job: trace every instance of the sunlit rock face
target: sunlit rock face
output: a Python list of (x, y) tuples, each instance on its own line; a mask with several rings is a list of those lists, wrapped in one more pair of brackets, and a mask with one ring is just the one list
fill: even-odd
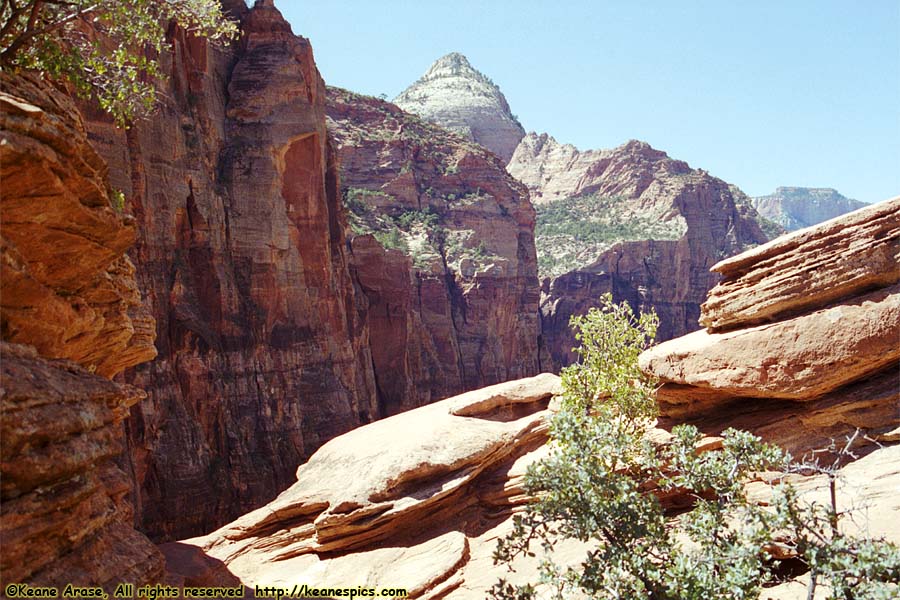
[(506, 99), (496, 84), (472, 66), (466, 57), (459, 53), (451, 53), (437, 60), (422, 77), (395, 98), (394, 103), (404, 110), (418, 115), (429, 121), (455, 132), (486, 147), (507, 163), (526, 132), (511, 111)]
[(834, 189), (824, 188), (778, 187), (774, 193), (766, 196), (752, 198), (753, 205), (762, 216), (782, 226), (789, 231), (795, 230), (814, 225), (852, 211), (865, 207), (866, 203), (844, 197)]
[(164, 560), (154, 545), (133, 527), (130, 479), (113, 461), (122, 451), (122, 420), (145, 395), (138, 389), (109, 380), (118, 372), (154, 357), (154, 321), (142, 304), (134, 276), (134, 267), (125, 253), (135, 238), (135, 223), (115, 208), (104, 162), (91, 147), (75, 103), (37, 76), (0, 72), (0, 180), (3, 184), (0, 205), (0, 270), (3, 274), (0, 301), (0, 531), (0, 569), (6, 582), (62, 587), (67, 584), (101, 586), (110, 594), (116, 582), (152, 583), (163, 579)]
[(860, 429), (874, 438), (900, 426), (900, 390), (897, 386), (897, 371), (900, 354), (900, 200), (896, 198), (785, 236), (716, 264), (712, 269), (723, 277), (702, 307), (701, 323), (707, 328), (657, 346), (641, 356), (641, 367), (664, 382), (657, 394), (665, 419), (696, 422), (706, 429), (728, 426), (749, 428), (799, 454)]
[(580, 152), (571, 146), (562, 146), (548, 136), (528, 135), (520, 144), (507, 170), (526, 184), (536, 201), (537, 214), (536, 237), (540, 275), (543, 279), (541, 306), (542, 326), (542, 364), (557, 369), (573, 361), (575, 340), (568, 323), (572, 315), (583, 314), (598, 305), (601, 294), (611, 292), (616, 302), (626, 300), (637, 310), (655, 310), (660, 317), (659, 340), (670, 339), (697, 329), (701, 303), (720, 276), (708, 270), (715, 262), (769, 239), (760, 226), (759, 217), (739, 190), (701, 169), (695, 169), (644, 142), (633, 140), (613, 149)]

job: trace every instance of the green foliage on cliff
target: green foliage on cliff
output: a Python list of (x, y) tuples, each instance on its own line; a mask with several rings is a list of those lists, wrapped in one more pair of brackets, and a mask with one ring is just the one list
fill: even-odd
[[(694, 426), (675, 426), (670, 443), (654, 445), (645, 434), (657, 410), (652, 396), (654, 382), (638, 371), (636, 358), (655, 336), (656, 318), (650, 315), (635, 316), (626, 304), (615, 305), (607, 294), (601, 307), (571, 321), (578, 333), (580, 362), (562, 371), (564, 394), (560, 411), (553, 419), (551, 455), (531, 466), (525, 479), (529, 492), (538, 500), (514, 518), (513, 532), (498, 542), (494, 561), (508, 564), (519, 556), (534, 556), (540, 560), (539, 576), (527, 585), (513, 585), (501, 579), (492, 590), (492, 597), (505, 600), (541, 598), (624, 598), (666, 600), (756, 599), (765, 585), (779, 581), (781, 564), (768, 551), (777, 540), (810, 569), (810, 587), (827, 584), (831, 598), (894, 598), (900, 589), (900, 549), (883, 541), (850, 537), (837, 526), (841, 514), (835, 505), (808, 505), (788, 483), (773, 484), (768, 507), (749, 500), (744, 484), (758, 472), (774, 470), (824, 473), (836, 486), (837, 466), (796, 465), (779, 449), (744, 431), (725, 430), (721, 451), (697, 452), (701, 434)], [(561, 540), (576, 540), (585, 545), (584, 560), (565, 563), (556, 562), (553, 551)], [(691, 500), (690, 510), (674, 518), (665, 512), (658, 496), (677, 495)]]
[(686, 232), (686, 225), (682, 219), (665, 215), (647, 213), (632, 207), (627, 199), (617, 196), (602, 196), (593, 194), (562, 199), (536, 206), (536, 218), (535, 235), (540, 277), (557, 276), (566, 272), (589, 265), (614, 244), (621, 241), (654, 239), (659, 240), (677, 240)]
[(0, 66), (5, 69), (18, 68), (40, 71), (53, 78), (66, 81), (82, 96), (95, 98), (101, 108), (113, 115), (119, 125), (124, 125), (150, 112), (157, 101), (154, 81), (161, 76), (158, 59), (167, 44), (166, 29), (172, 19), (193, 34), (215, 39), (233, 37), (237, 30), (236, 25), (223, 17), (219, 0), (3, 0), (0, 6)]

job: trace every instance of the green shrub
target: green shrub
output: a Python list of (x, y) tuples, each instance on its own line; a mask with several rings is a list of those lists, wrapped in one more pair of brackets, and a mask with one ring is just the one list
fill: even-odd
[(374, 234), (375, 239), (386, 249), (390, 249), (399, 250), (408, 255), (409, 253), (409, 247), (407, 241), (398, 229), (394, 228), (385, 231), (376, 231)]
[(167, 46), (166, 31), (170, 20), (175, 20), (187, 31), (213, 39), (234, 37), (237, 32), (236, 24), (224, 18), (219, 3), (211, 0), (184, 0), (163, 2), (156, 0), (74, 0), (54, 2), (30, 0), (1, 3), (0, 15), (0, 69), (22, 68), (42, 72), (54, 78), (68, 81), (81, 96), (95, 98), (101, 108), (112, 114), (118, 125), (124, 126), (152, 111), (156, 100), (154, 81), (162, 77), (157, 58)]
[[(807, 506), (789, 484), (776, 485), (769, 508), (747, 500), (744, 484), (755, 471), (796, 469), (781, 450), (744, 431), (726, 430), (722, 450), (698, 453), (696, 449), (701, 434), (694, 426), (675, 426), (671, 443), (656, 448), (644, 434), (657, 409), (652, 395), (654, 383), (637, 369), (637, 355), (652, 342), (657, 322), (654, 315), (635, 316), (626, 304), (616, 305), (607, 293), (600, 308), (572, 320), (580, 343), (578, 363), (562, 371), (564, 398), (551, 426), (552, 454), (531, 466), (525, 479), (528, 490), (537, 500), (513, 520), (513, 531), (498, 542), (494, 562), (508, 564), (520, 555), (540, 556), (539, 574), (533, 583), (515, 586), (501, 579), (491, 591), (494, 598), (513, 599), (535, 598), (540, 584), (555, 598), (618, 598), (664, 600), (758, 599), (763, 585), (779, 580), (779, 564), (765, 550), (777, 538), (785, 538), (812, 573), (812, 588), (823, 581), (831, 586), (832, 598), (895, 598), (900, 578), (900, 549), (881, 540), (849, 538), (839, 530), (837, 506)], [(589, 547), (583, 562), (561, 566), (554, 561), (553, 550), (561, 539), (578, 540)], [(683, 494), (694, 500), (690, 510), (675, 520), (669, 518), (654, 491)], [(823, 470), (836, 478), (836, 464)]]

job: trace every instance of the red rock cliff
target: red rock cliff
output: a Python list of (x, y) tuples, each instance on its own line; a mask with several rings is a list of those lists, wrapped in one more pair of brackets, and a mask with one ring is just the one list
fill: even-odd
[(329, 128), (335, 139), (341, 164), (341, 181), (353, 228), (351, 262), (369, 306), (366, 316), (372, 335), (372, 355), (380, 400), (386, 412), (391, 414), (464, 391), (537, 373), (538, 293), (534, 239), (534, 212), (524, 187), (509, 176), (498, 159), (478, 145), (402, 111), (393, 104), (337, 89), (329, 89)]
[[(743, 201), (743, 195), (723, 181), (673, 158), (643, 142), (632, 141), (612, 150), (584, 152), (568, 162), (573, 172), (555, 172), (547, 181), (546, 196), (560, 195), (562, 186), (572, 185), (571, 195), (584, 200), (574, 205), (584, 220), (610, 220), (608, 225), (626, 233), (588, 261), (586, 265), (544, 282), (541, 304), (542, 330), (542, 356), (546, 365), (558, 368), (572, 361), (575, 341), (568, 324), (571, 315), (587, 313), (602, 293), (611, 292), (617, 302), (627, 300), (633, 307), (646, 310), (652, 307), (661, 318), (657, 340), (668, 340), (699, 328), (700, 306), (719, 277), (708, 269), (721, 259), (768, 240), (753, 209)], [(548, 158), (540, 152), (527, 153), (529, 137), (520, 146), (509, 168), (515, 174), (527, 178)], [(544, 204), (539, 208), (543, 211), (554, 204)], [(549, 161), (556, 166), (566, 161)]]
[(0, 364), (0, 568), (5, 583), (103, 585), (109, 593), (116, 582), (129, 581), (138, 584), (162, 580), (164, 559), (153, 544), (133, 528), (129, 478), (111, 460), (122, 452), (122, 421), (144, 393), (106, 378), (154, 356), (153, 320), (143, 308), (134, 278), (134, 269), (125, 252), (135, 237), (134, 221), (112, 209), (105, 164), (91, 147), (74, 102), (38, 78), (0, 73), (0, 178), (2, 182), (0, 262), (2, 277)]
[(126, 380), (148, 392), (148, 400), (134, 408), (127, 424), (130, 463), (137, 490), (137, 519), (141, 528), (157, 540), (201, 533), (267, 501), (292, 482), (295, 466), (327, 439), (379, 416), (365, 324), (361, 322), (347, 263), (339, 194), (325, 127), (325, 89), (307, 40), (296, 36), (270, 1), (243, 12), (240, 41), (229, 49), (215, 48), (172, 27), (171, 52), (162, 58), (170, 76), (159, 112), (124, 134), (99, 115), (90, 115), (89, 129), (94, 143), (109, 162), (113, 184), (125, 191), (140, 232), (133, 256), (140, 285), (157, 320), (158, 360), (127, 373)]

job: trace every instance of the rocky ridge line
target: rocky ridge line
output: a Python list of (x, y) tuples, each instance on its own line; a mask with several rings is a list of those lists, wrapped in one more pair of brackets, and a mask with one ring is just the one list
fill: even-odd
[[(656, 311), (660, 318), (659, 340), (667, 340), (697, 329), (701, 303), (720, 276), (708, 269), (722, 259), (768, 240), (755, 212), (729, 184), (681, 161), (675, 160), (644, 142), (633, 140), (615, 149), (580, 153), (574, 163), (547, 162), (546, 146), (556, 144), (547, 138), (540, 150), (533, 144), (536, 138), (530, 136), (523, 141), (507, 170), (529, 182), (532, 193), (540, 198), (541, 190), (555, 199), (538, 204), (536, 239), (542, 265), (546, 266), (547, 256), (562, 257), (582, 243), (584, 252), (567, 273), (543, 280), (541, 305), (542, 327), (542, 364), (559, 368), (573, 360), (574, 339), (568, 324), (572, 314), (583, 314), (596, 305), (601, 294), (611, 291), (616, 301), (627, 300), (635, 309)], [(528, 175), (543, 172), (552, 165), (562, 166), (545, 187)], [(567, 198), (559, 198), (567, 185), (574, 185)]]
[(849, 212), (865, 207), (866, 203), (847, 198), (830, 188), (778, 187), (773, 194), (752, 198), (752, 204), (762, 216), (779, 224), (789, 231), (795, 230), (811, 226)]

